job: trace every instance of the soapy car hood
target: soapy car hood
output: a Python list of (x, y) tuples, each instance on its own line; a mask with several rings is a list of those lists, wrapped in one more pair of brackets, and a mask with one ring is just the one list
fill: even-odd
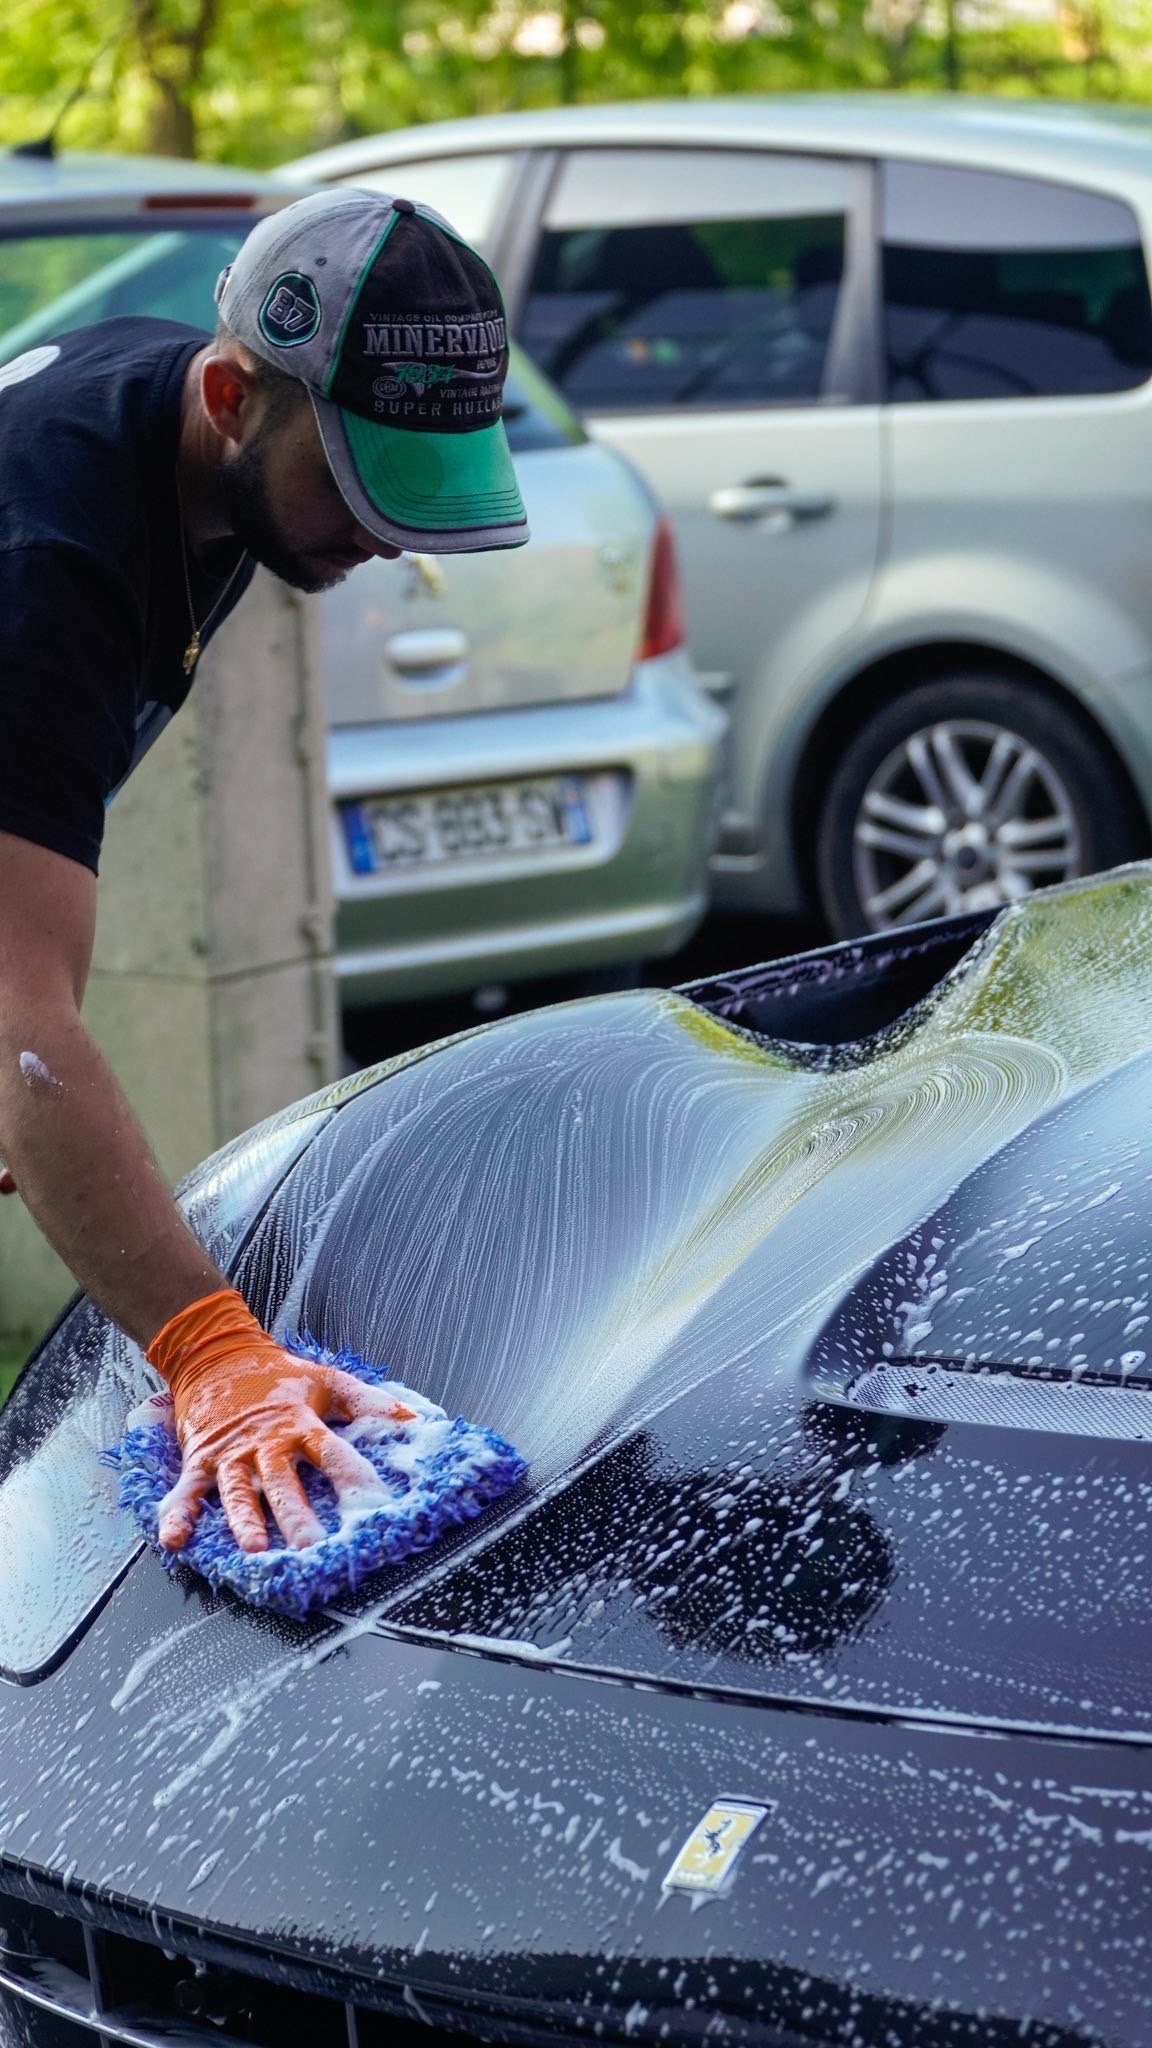
[[(167, 1579), (131, 1538), (97, 1457), (147, 1383), (141, 1356), (84, 1301), (56, 1329), (0, 1419), (0, 1884), (11, 1893), (10, 1981), (70, 1966), (46, 1946), (63, 1885), (92, 1942), (166, 1943), (215, 1986), (226, 1963), (244, 1982), (224, 2016), (237, 2038), (262, 2039), (251, 1984), (294, 1983), (326, 2019), (347, 2003), (366, 2042), (377, 2014), (424, 2015), (464, 2031), (695, 2039), (711, 2029), (772, 2043), (1146, 2044), (1152, 1793), (1148, 1624), (1152, 1617), (1152, 1250), (1152, 871), (1139, 867), (1030, 900), (1007, 914), (840, 948), (674, 993), (643, 991), (514, 1018), (357, 1077), (238, 1141), (187, 1185), (194, 1223), (267, 1323), (378, 1359), (410, 1386), (501, 1431), (533, 1462), (528, 1480), (479, 1522), (301, 1627)], [(748, 1845), (713, 1887), (676, 1854), (716, 1801)]]

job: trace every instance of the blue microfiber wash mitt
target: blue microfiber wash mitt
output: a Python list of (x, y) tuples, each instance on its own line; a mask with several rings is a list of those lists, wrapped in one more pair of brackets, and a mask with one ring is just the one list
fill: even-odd
[[(389, 1392), (416, 1412), (414, 1420), (400, 1425), (365, 1421), (333, 1426), (336, 1434), (348, 1437), (373, 1464), (387, 1497), (341, 1519), (333, 1486), (316, 1468), (304, 1463), (298, 1468), (305, 1492), (327, 1535), (304, 1551), (280, 1546), (275, 1523), (268, 1519), (273, 1548), (258, 1554), (242, 1552), (235, 1541), (215, 1492), (206, 1501), (189, 1542), (180, 1552), (158, 1552), (167, 1570), (190, 1566), (217, 1589), (227, 1585), (248, 1603), (299, 1618), (338, 1595), (352, 1590), (370, 1573), (428, 1547), (450, 1528), (476, 1516), (527, 1472), (527, 1461), (494, 1431), (448, 1415), (355, 1354), (330, 1350), (303, 1334), (283, 1347), (296, 1355), (335, 1366)], [(119, 1500), (147, 1539), (156, 1545), (160, 1504), (180, 1474), (181, 1462), (170, 1396), (161, 1392), (131, 1411), (121, 1443), (106, 1458), (120, 1470)]]

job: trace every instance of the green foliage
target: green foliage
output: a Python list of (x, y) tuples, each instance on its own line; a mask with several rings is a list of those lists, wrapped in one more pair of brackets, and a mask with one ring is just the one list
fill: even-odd
[(963, 89), (1000, 94), (1152, 101), (1152, 45), (1136, 0), (1052, 0), (1048, 20), (1005, 0), (456, 0), (447, 8), (441, 0), (4, 0), (0, 29), (0, 142), (42, 135), (75, 93), (60, 130), (70, 147), (158, 151), (268, 164), (348, 136), (443, 118), (585, 100), (824, 88)]

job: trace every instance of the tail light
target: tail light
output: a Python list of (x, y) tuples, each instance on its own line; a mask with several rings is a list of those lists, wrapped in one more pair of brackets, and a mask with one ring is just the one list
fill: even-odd
[(674, 538), (668, 521), (661, 518), (656, 529), (652, 549), (647, 609), (638, 659), (647, 660), (666, 654), (682, 644), (684, 636), (680, 587)]
[(249, 192), (232, 192), (209, 189), (201, 191), (152, 193), (141, 201), (141, 210), (153, 212), (199, 212), (220, 210), (249, 211), (257, 205), (256, 195)]

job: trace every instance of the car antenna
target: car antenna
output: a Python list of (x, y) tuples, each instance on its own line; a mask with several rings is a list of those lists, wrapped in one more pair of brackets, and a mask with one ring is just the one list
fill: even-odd
[(37, 138), (11, 146), (9, 153), (13, 157), (43, 161), (55, 161), (57, 154), (57, 134), (64, 120), (73, 108), (88, 92), (92, 76), (98, 63), (116, 39), (112, 38), (102, 43), (94, 54), (77, 83), (67, 95), (45, 134)]

